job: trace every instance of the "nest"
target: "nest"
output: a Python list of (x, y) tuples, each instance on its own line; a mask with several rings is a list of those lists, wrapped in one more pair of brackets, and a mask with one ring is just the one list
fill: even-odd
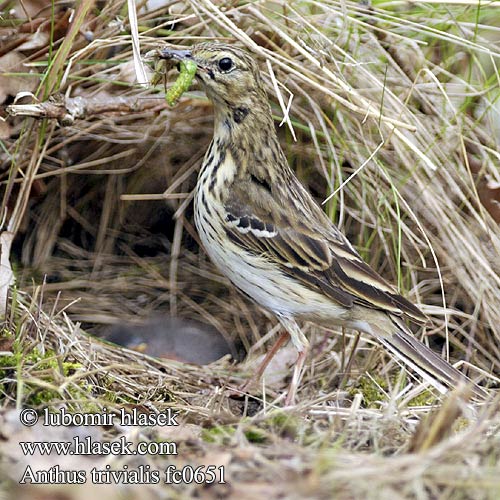
[[(464, 360), (469, 375), (494, 389), (500, 369), (500, 234), (498, 148), (494, 109), (499, 90), (490, 86), (491, 60), (498, 58), (487, 16), (472, 28), (465, 13), (446, 10), (447, 25), (439, 8), (393, 12), (355, 3), (277, 1), (220, 5), (208, 0), (169, 3), (156, 10), (138, 8), (140, 34), (123, 14), (124, 2), (82, 3), (75, 12), (63, 6), (53, 10), (28, 4), (20, 28), (1, 27), (4, 43), (0, 67), (19, 76), (6, 79), (4, 104), (10, 104), (18, 91), (36, 92), (41, 102), (79, 97), (89, 105), (85, 114), (71, 123), (11, 117), (2, 127), (2, 210), (4, 226), (14, 237), (10, 258), (18, 284), (10, 292), (2, 344), (5, 374), (0, 383), (6, 416), (13, 406), (64, 408), (79, 412), (135, 407), (154, 414), (173, 407), (181, 416), (183, 432), (176, 435), (183, 449), (172, 463), (215, 463), (226, 466), (231, 484), (205, 489), (199, 485), (173, 488), (180, 495), (299, 497), (359, 497), (471, 495), (498, 487), (498, 415), (495, 401), (485, 408), (463, 408), (455, 395), (433, 415), (436, 396), (389, 359), (372, 340), (348, 331), (328, 331), (306, 324), (313, 347), (295, 411), (284, 413), (279, 409), (286, 376), (279, 376), (255, 391), (256, 399), (229, 398), (226, 391), (246, 380), (266, 342), (276, 333), (276, 320), (239, 295), (205, 257), (193, 226), (191, 199), (198, 168), (212, 135), (211, 106), (196, 86), (172, 109), (162, 99), (163, 88), (136, 87), (130, 37), (136, 37), (143, 53), (165, 42), (183, 45), (214, 38), (245, 46), (260, 61), (284, 151), (298, 176), (351, 240), (367, 262), (433, 319), (423, 338), (452, 361)], [(159, 359), (107, 343), (100, 338), (112, 324), (141, 323), (160, 314), (199, 320), (250, 353), (245, 364), (226, 358), (205, 367)], [(22, 431), (16, 426), (0, 430), (12, 445)], [(139, 436), (147, 441), (166, 438), (158, 428)], [(147, 485), (140, 495), (159, 495), (161, 485)], [(22, 461), (11, 446), (3, 455), (4, 461)], [(430, 438), (417, 422), (430, 414), (427, 428), (436, 431)], [(160, 457), (147, 457), (156, 468), (166, 468)], [(21, 488), (15, 495), (30, 495), (31, 490)], [(12, 492), (12, 475), (7, 474), (7, 488)], [(102, 431), (117, 436), (123, 429)]]

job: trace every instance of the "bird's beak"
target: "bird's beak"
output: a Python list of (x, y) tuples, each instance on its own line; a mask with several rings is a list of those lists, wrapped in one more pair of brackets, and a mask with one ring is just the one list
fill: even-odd
[(188, 60), (193, 58), (192, 54), (190, 50), (182, 49), (180, 50), (167, 47), (163, 49), (159, 50), (159, 57), (162, 59), (179, 61)]

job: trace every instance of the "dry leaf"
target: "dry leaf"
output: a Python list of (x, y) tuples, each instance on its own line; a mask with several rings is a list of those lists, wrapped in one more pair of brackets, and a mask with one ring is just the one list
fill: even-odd
[(33, 91), (35, 88), (35, 79), (25, 76), (21, 76), (9, 75), (9, 73), (28, 73), (27, 69), (22, 63), (25, 58), (23, 55), (16, 51), (11, 51), (0, 58), (0, 103), (4, 103), (8, 96), (13, 96), (22, 91)]

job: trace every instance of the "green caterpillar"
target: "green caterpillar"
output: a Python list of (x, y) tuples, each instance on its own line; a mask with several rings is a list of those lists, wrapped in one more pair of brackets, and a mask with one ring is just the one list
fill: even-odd
[(195, 62), (191, 60), (180, 61), (180, 72), (178, 77), (171, 88), (167, 91), (165, 96), (166, 100), (170, 106), (173, 106), (182, 95), (190, 86), (194, 78), (197, 68), (197, 66)]

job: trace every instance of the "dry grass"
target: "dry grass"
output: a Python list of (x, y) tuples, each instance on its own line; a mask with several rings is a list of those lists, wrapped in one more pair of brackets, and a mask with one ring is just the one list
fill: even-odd
[[(192, 223), (190, 199), (201, 157), (211, 137), (210, 105), (195, 88), (172, 110), (163, 105), (136, 113), (90, 116), (67, 127), (28, 119), (10, 121), (0, 154), (6, 167), (0, 177), (5, 228), (16, 233), (11, 259), (15, 266), (19, 289), (11, 293), (5, 330), (15, 335), (2, 340), (6, 363), (1, 385), (5, 417), (11, 407), (66, 405), (75, 412), (134, 405), (156, 412), (171, 406), (181, 412), (184, 432), (175, 436), (183, 450), (169, 462), (225, 464), (230, 484), (206, 489), (197, 486), (173, 488), (170, 495), (214, 497), (363, 498), (497, 498), (500, 492), (498, 398), (481, 407), (462, 407), (454, 396), (438, 409), (436, 398), (382, 353), (369, 338), (358, 340), (356, 332), (326, 332), (307, 324), (314, 348), (295, 411), (280, 412), (282, 381), (265, 386), (262, 400), (229, 400), (224, 389), (246, 379), (252, 364), (234, 365), (225, 359), (205, 368), (158, 360), (114, 347), (88, 336), (82, 329), (98, 333), (105, 325), (151, 317), (159, 312), (198, 318), (246, 344), (247, 349), (274, 331), (274, 320), (238, 296), (201, 253)], [(164, 41), (183, 45), (219, 37), (245, 46), (259, 58), (275, 114), (284, 151), (297, 173), (355, 244), (367, 261), (401, 289), (433, 319), (424, 337), (453, 361), (464, 359), (470, 375), (495, 389), (500, 371), (500, 234), (494, 197), (500, 180), (497, 127), (494, 110), (499, 93), (496, 66), (499, 55), (494, 11), (437, 6), (385, 3), (380, 11), (359, 3), (327, 1), (234, 3), (196, 0), (170, 3), (158, 11), (139, 11), (139, 41), (143, 53)], [(53, 49), (47, 57), (46, 45), (21, 52), (26, 58), (21, 80), (42, 99), (57, 91), (106, 100), (124, 96), (151, 99), (154, 91), (134, 86), (130, 37), (123, 2), (106, 2), (98, 18), (91, 2), (83, 2), (68, 27), (64, 12), (56, 10)], [(23, 461), (13, 450), (19, 428), (8, 433), (3, 426), (0, 431), (7, 439), (3, 459)], [(163, 498), (166, 494), (160, 485), (141, 488), (141, 498)], [(144, 439), (166, 439), (157, 428), (150, 434), (140, 430)], [(11, 495), (16, 472), (8, 472), (5, 487)], [(145, 458), (158, 468), (166, 466), (158, 456)], [(431, 420), (417, 430), (417, 423), (436, 408)], [(109, 461), (117, 469), (127, 462), (123, 456)], [(90, 493), (72, 487), (74, 498)], [(58, 24), (71, 30), (60, 39)], [(80, 33), (93, 30), (92, 43)], [(49, 8), (37, 17), (52, 18)], [(350, 365), (349, 359), (355, 346), (359, 347)], [(30, 496), (30, 488), (14, 494)]]

